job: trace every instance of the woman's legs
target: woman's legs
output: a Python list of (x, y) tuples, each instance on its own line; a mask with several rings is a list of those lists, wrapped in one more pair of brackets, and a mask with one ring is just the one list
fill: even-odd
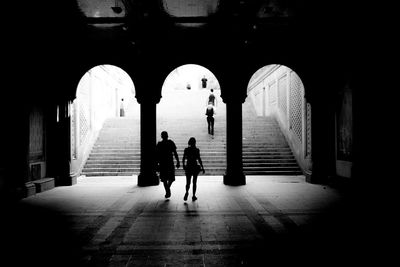
[(186, 192), (188, 192), (190, 188), (191, 179), (191, 175), (186, 175)]
[(190, 188), (191, 179), (191, 175), (190, 174), (186, 174), (186, 192), (184, 198), (185, 202), (186, 201), (188, 196), (188, 192)]
[(197, 185), (197, 179), (198, 175), (196, 174), (194, 174), (193, 177), (193, 193), (192, 200), (196, 200), (197, 199), (196, 195)]

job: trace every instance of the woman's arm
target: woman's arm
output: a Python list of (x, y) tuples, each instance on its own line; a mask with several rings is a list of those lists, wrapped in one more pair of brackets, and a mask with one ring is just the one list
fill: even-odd
[(180, 166), (179, 158), (177, 153), (176, 148), (173, 153), (174, 153), (175, 158), (177, 162), (176, 164), (176, 168), (179, 168)]
[(200, 149), (198, 149), (198, 161), (201, 167), (201, 170), (203, 171), (203, 175), (205, 172), (202, 161), (200, 155)]
[(182, 160), (183, 169), (185, 170), (186, 168), (186, 161), (187, 157), (186, 153), (186, 149), (185, 148), (184, 153)]

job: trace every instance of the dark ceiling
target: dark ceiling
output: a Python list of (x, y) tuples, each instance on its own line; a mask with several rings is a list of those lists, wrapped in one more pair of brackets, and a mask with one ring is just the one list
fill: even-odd
[[(358, 19), (360, 13), (359, 6), (352, 1), (338, 0), (202, 0), (66, 0), (60, 1), (44, 0), (38, 1), (22, 0), (17, 3), (6, 2), (4, 8), (9, 16), (5, 29), (7, 37), (2, 40), (6, 47), (4, 51), (13, 53), (9, 61), (10, 70), (17, 74), (23, 66), (32, 70), (24, 75), (31, 76), (27, 80), (40, 83), (40, 73), (45, 70), (54, 81), (62, 79), (66, 72), (76, 72), (77, 77), (95, 65), (104, 64), (116, 64), (133, 72), (145, 69), (167, 73), (181, 64), (199, 64), (218, 72), (218, 68), (237, 67), (252, 74), (259, 68), (269, 64), (283, 64), (300, 70), (299, 64), (316, 65), (321, 62), (333, 69), (343, 62), (351, 60), (359, 45), (358, 36), (361, 23)], [(38, 64), (44, 68), (37, 68)], [(57, 68), (66, 70), (61, 72)], [(65, 66), (76, 66), (71, 68)]]

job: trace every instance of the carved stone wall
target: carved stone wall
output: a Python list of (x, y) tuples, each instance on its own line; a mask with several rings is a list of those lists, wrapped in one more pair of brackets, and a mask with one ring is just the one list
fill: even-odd
[(29, 157), (30, 161), (38, 160), (42, 160), (44, 156), (44, 120), (43, 111), (37, 108), (34, 108), (30, 114), (29, 123)]

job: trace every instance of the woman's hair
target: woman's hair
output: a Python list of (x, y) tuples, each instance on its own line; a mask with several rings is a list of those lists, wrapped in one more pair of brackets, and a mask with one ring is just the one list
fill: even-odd
[(196, 142), (196, 139), (193, 137), (191, 137), (188, 142), (188, 145), (191, 146), (195, 146)]

